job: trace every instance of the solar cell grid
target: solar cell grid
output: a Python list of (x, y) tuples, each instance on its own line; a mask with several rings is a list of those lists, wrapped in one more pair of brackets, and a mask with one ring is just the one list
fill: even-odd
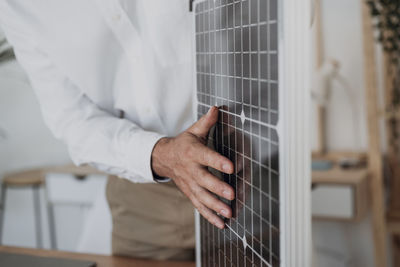
[(207, 0), (195, 2), (197, 95), (199, 104), (198, 109), (198, 117), (204, 115), (212, 105), (221, 106), (218, 122), (210, 134), (209, 143), (215, 150), (228, 157), (235, 163), (236, 173), (232, 175), (222, 174), (214, 170), (211, 171), (235, 188), (236, 196), (234, 202), (224, 201), (230, 205), (234, 212), (234, 218), (225, 221), (226, 226), (225, 230), (219, 230), (202, 218), (200, 222), (201, 236), (201, 261), (203, 266), (280, 266), (279, 179), (279, 140), (276, 128), (279, 117), (278, 108), (278, 0)]

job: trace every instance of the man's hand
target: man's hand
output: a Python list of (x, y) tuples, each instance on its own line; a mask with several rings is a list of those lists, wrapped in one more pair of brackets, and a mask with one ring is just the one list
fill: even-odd
[(184, 132), (173, 138), (162, 138), (155, 146), (152, 155), (152, 167), (154, 172), (159, 176), (171, 178), (182, 192), (186, 195), (201, 214), (211, 223), (220, 228), (224, 228), (224, 222), (212, 210), (228, 218), (232, 218), (232, 212), (230, 207), (215, 197), (210, 191), (228, 200), (234, 200), (234, 191), (232, 187), (217, 178), (208, 171), (206, 167), (211, 167), (225, 173), (230, 174), (234, 173), (234, 167), (232, 162), (227, 158), (214, 151), (206, 146), (209, 131), (218, 119), (218, 107), (213, 107), (203, 117)]

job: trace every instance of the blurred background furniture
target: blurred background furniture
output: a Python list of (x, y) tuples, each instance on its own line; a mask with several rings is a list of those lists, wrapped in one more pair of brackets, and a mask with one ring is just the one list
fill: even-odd
[(54, 166), (16, 172), (5, 175), (2, 180), (1, 185), (0, 221), (0, 245), (2, 238), (3, 228), (6, 212), (6, 193), (9, 188), (31, 188), (33, 193), (33, 202), (36, 239), (36, 244), (37, 248), (43, 248), (41, 215), (40, 204), (40, 188), (44, 188), (47, 212), (51, 249), (57, 249), (56, 228), (53, 203), (49, 201), (48, 192), (46, 185), (46, 175), (50, 173), (67, 174), (72, 175), (81, 180), (86, 178), (88, 175), (99, 174), (103, 174), (103, 173), (89, 166), (81, 166), (79, 167), (69, 163), (68, 165)]
[[(324, 170), (313, 170), (313, 182), (315, 190), (313, 194), (313, 206), (315, 214), (315, 219), (321, 220), (357, 222), (366, 217), (367, 211), (371, 210), (370, 229), (373, 242), (375, 266), (387, 266), (388, 262), (387, 233), (387, 227), (385, 213), (385, 204), (383, 168), (383, 151), (381, 145), (382, 136), (379, 127), (380, 117), (378, 74), (376, 60), (376, 51), (373, 28), (373, 23), (367, 1), (360, 0), (361, 27), (363, 71), (364, 71), (364, 84), (362, 88), (365, 106), (362, 116), (366, 118), (366, 126), (367, 146), (360, 151), (366, 156), (360, 161), (355, 155), (361, 147), (353, 145), (359, 141), (360, 135), (354, 133), (359, 130), (354, 125), (359, 122), (360, 118), (354, 114), (363, 101), (350, 101), (351, 106), (345, 116), (353, 122), (347, 128), (339, 127), (341, 134), (354, 135), (352, 145), (356, 148), (349, 157), (348, 153), (339, 153), (331, 150), (326, 143), (331, 134), (326, 128), (329, 117), (324, 105), (331, 95), (331, 88), (321, 88), (331, 86), (328, 82), (333, 77), (338, 77), (338, 70), (324, 70), (324, 64), (327, 60), (324, 49), (329, 45), (323, 30), (321, 14), (318, 6), (315, 32), (316, 36), (316, 75), (326, 75), (314, 84), (322, 91), (322, 101), (317, 101), (318, 105), (316, 110), (317, 114), (316, 118), (318, 129), (317, 136), (318, 140), (313, 155), (314, 160), (319, 161), (324, 158), (334, 167)], [(338, 167), (342, 160), (347, 160), (348, 165), (363, 163), (361, 166), (342, 168)], [(336, 203), (330, 203), (326, 198), (331, 195)], [(337, 159), (328, 159), (334, 153)], [(338, 20), (339, 13), (332, 12)], [(351, 92), (345, 97), (351, 100)], [(339, 82), (344, 88), (345, 83)], [(358, 100), (362, 99), (358, 96)]]
[[(41, 216), (41, 232), (43, 247), (48, 248), (55, 247), (59, 250), (111, 254), (111, 217), (105, 197), (106, 175), (93, 170), (87, 171), (87, 167), (76, 168), (70, 164), (71, 160), (65, 145), (54, 137), (44, 123), (37, 100), (28, 78), (23, 70), (16, 60), (11, 47), (0, 28), (0, 182), (4, 175), (18, 173), (27, 170), (40, 169), (46, 171), (46, 179), (45, 186), (38, 187)], [(36, 247), (37, 243), (32, 191), (31, 187), (17, 187), (11, 186), (7, 188), (6, 199), (6, 213), (2, 221), (2, 244), (13, 246)], [(55, 224), (54, 234), (57, 242), (51, 241), (47, 202), (51, 203)], [(85, 173), (92, 173), (85, 178)]]
[[(40, 169), (33, 169), (35, 170), (30, 170), (13, 173), (5, 175), (1, 183), (0, 223), (0, 245), (2, 235), (4, 222), (6, 209), (6, 195), (8, 188), (12, 187), (15, 188), (31, 188), (33, 193), (33, 202), (35, 225), (36, 239), (36, 243), (38, 248), (43, 248), (42, 233), (41, 215), (40, 206), (40, 202), (39, 187), (45, 187), (45, 173)], [(48, 215), (50, 230), (51, 244), (52, 248), (55, 248), (54, 223), (54, 218), (50, 203), (46, 203), (48, 208)]]
[[(340, 222), (359, 222), (365, 218), (369, 209), (369, 174), (364, 162), (359, 167), (346, 169), (341, 167), (337, 158), (339, 154), (333, 155), (332, 153), (324, 155), (326, 157), (312, 157), (315, 159), (325, 160), (329, 158), (333, 162), (333, 166), (328, 170), (312, 170), (312, 215), (314, 220), (331, 220)], [(361, 154), (351, 153), (347, 153), (347, 158), (352, 154), (354, 154), (352, 157), (365, 158), (365, 154)], [(342, 153), (344, 158), (346, 153)]]

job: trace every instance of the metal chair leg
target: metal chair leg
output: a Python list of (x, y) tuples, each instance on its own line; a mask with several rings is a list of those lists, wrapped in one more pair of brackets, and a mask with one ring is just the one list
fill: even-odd
[(50, 241), (51, 249), (56, 251), (57, 247), (56, 234), (55, 223), (54, 208), (52, 204), (50, 203), (47, 204), (48, 216), (49, 223)]
[(35, 222), (36, 234), (36, 238), (37, 248), (43, 248), (42, 233), (41, 215), (40, 202), (40, 187), (36, 185), (34, 186), (33, 187), (33, 192), (34, 212)]
[(3, 183), (1, 183), (1, 195), (0, 212), (0, 244), (2, 244), (2, 238), (4, 223), (6, 203), (6, 192), (7, 186)]
[(52, 250), (56, 250), (57, 248), (56, 231), (55, 220), (54, 207), (52, 203), (50, 202), (47, 187), (45, 187), (46, 204), (47, 208), (47, 212), (49, 227), (50, 241), (50, 245)]

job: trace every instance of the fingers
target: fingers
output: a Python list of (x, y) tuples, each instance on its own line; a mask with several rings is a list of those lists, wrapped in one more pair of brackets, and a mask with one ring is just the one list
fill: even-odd
[(192, 148), (195, 153), (191, 153), (195, 161), (204, 166), (207, 166), (228, 174), (232, 174), (234, 171), (234, 166), (232, 162), (227, 158), (223, 156), (217, 152), (200, 143), (195, 143)]
[[(177, 185), (182, 191), (191, 201), (194, 206), (204, 218), (205, 218), (212, 224), (221, 229), (225, 228), (224, 227), (224, 223), (222, 219), (215, 214), (200, 201), (192, 191), (197, 191), (195, 190), (191, 190), (189, 186), (183, 182), (177, 182)], [(222, 206), (223, 208), (221, 209), (226, 209), (226, 207)], [(201, 193), (197, 193), (201, 198), (200, 194)]]
[(209, 192), (196, 184), (191, 185), (191, 189), (197, 200), (199, 200), (203, 205), (219, 214), (220, 214), (227, 218), (231, 218), (232, 216), (232, 212), (230, 207), (226, 204), (219, 200), (213, 195)]
[(204, 145), (204, 142), (208, 136), (210, 129), (218, 122), (218, 107), (211, 107), (207, 114), (201, 118), (184, 133), (177, 137), (174, 142), (177, 157), (175, 160), (180, 163), (176, 165), (172, 177), (177, 185), (192, 202), (201, 215), (217, 227), (223, 229), (224, 225), (224, 221), (213, 212), (215, 212), (227, 218), (232, 218), (232, 210), (228, 205), (221, 201), (212, 193), (229, 200), (233, 200), (235, 195), (233, 188), (210, 173), (205, 167), (210, 167), (224, 173), (230, 174), (234, 174), (234, 165), (230, 160)]
[[(211, 167), (225, 173), (231, 174), (234, 172), (234, 168), (233, 164), (230, 160), (216, 152), (199, 142), (193, 144), (191, 156), (193, 156), (196, 161), (202, 165)], [(205, 115), (191, 127), (188, 131), (198, 137), (206, 138), (212, 126), (217, 122), (218, 118), (218, 108), (214, 106), (210, 108), (210, 109), (206, 115)]]
[(209, 110), (207, 114), (203, 116), (194, 124), (188, 129), (188, 131), (197, 136), (204, 138), (206, 138), (209, 132), (212, 127), (218, 120), (218, 108), (214, 106), (209, 109)]
[(221, 229), (223, 229), (225, 225), (223, 220), (215, 214), (209, 209), (205, 206), (199, 201), (195, 198), (191, 199), (193, 204), (195, 207), (203, 217), (207, 219), (210, 223)]
[(219, 196), (229, 200), (233, 200), (235, 195), (234, 192), (233, 188), (226, 183), (220, 180), (209, 172), (209, 171), (204, 168), (199, 168), (198, 173), (197, 173), (195, 178), (197, 183), (202, 187), (203, 187)]

